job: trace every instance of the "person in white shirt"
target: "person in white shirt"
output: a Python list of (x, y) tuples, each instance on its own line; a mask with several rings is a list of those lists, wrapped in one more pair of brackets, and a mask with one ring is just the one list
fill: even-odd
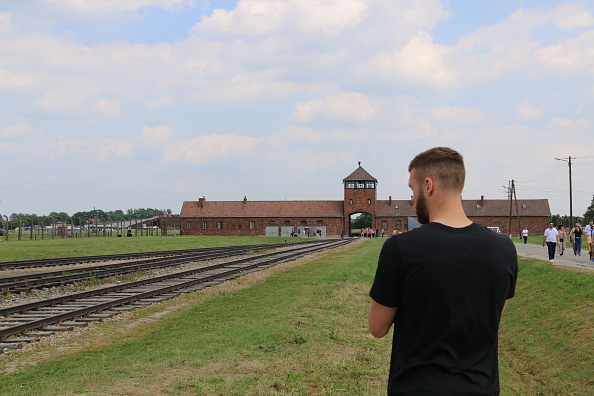
[(549, 223), (549, 227), (544, 231), (543, 241), (542, 246), (544, 247), (546, 242), (548, 249), (549, 262), (554, 262), (556, 246), (559, 241), (559, 234), (553, 223)]
[(524, 245), (528, 244), (527, 243), (528, 236), (529, 232), (527, 228), (525, 226), (524, 229), (522, 231), (522, 236), (524, 241)]

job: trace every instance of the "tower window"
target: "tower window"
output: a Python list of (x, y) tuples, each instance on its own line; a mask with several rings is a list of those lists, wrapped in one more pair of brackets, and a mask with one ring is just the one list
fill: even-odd
[(366, 182), (366, 188), (370, 188), (371, 189), (375, 188), (375, 183), (373, 181), (370, 181)]
[(353, 203), (353, 199), (349, 199), (349, 204), (352, 205)]
[(371, 205), (371, 199), (368, 199), (367, 202), (368, 205)]

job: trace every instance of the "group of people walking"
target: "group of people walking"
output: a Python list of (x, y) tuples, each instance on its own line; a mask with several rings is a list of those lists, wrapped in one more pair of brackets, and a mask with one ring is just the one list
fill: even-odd
[(367, 227), (368, 228), (362, 228), (361, 231), (361, 236), (363, 237), (372, 238), (377, 238), (380, 234), (383, 239), (384, 235), (384, 229), (380, 230)]
[[(569, 237), (573, 247), (574, 255), (581, 256), (582, 245), (585, 240), (589, 255), (589, 259), (594, 261), (594, 248), (593, 244), (594, 240), (594, 222), (590, 221), (583, 229), (579, 223), (569, 231)], [(567, 232), (562, 224), (557, 228), (555, 228), (553, 223), (549, 223), (549, 227), (544, 231), (543, 242), (543, 248), (547, 244), (549, 261), (554, 263), (555, 253), (556, 249), (561, 257), (564, 254), (566, 242), (567, 242)], [(526, 243), (528, 231), (526, 228), (523, 232), (524, 237), (524, 243)]]

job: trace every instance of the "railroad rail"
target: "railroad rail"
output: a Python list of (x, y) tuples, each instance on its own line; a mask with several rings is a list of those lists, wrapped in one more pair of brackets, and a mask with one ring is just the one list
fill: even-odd
[(43, 336), (50, 335), (57, 331), (67, 331), (77, 327), (87, 326), (88, 322), (102, 320), (124, 311), (173, 298), (181, 294), (195, 291), (255, 271), (266, 268), (313, 253), (345, 245), (352, 240), (331, 240), (318, 243), (292, 247), (291, 249), (251, 256), (223, 263), (103, 288), (0, 309), (0, 351), (7, 349), (19, 349), (24, 342), (36, 342)]
[[(173, 256), (197, 252), (219, 249), (224, 249), (235, 248), (236, 246), (230, 247), (201, 248), (193, 249), (175, 250), (148, 252), (142, 252), (118, 254), (106, 255), (98, 255), (77, 257), (59, 258), (40, 259), (0, 262), (0, 271), (18, 269), (57, 266), (80, 264), (94, 262), (128, 260), (138, 258), (158, 257)], [(317, 243), (319, 241), (312, 241), (270, 244), (242, 245), (253, 249), (268, 248), (278, 246), (289, 246), (299, 244)]]
[[(164, 257), (159, 254), (157, 258), (139, 260), (81, 268), (73, 268), (64, 270), (40, 272), (9, 276), (0, 276), (0, 292), (25, 292), (34, 289), (61, 285), (93, 279), (103, 279), (115, 276), (160, 268), (175, 266), (191, 262), (210, 260), (244, 254), (250, 252), (304, 244), (304, 243), (251, 245), (171, 251)], [(305, 244), (320, 243), (320, 241), (306, 242)], [(97, 257), (112, 257), (110, 256), (93, 256)], [(132, 257), (137, 257), (135, 253)]]

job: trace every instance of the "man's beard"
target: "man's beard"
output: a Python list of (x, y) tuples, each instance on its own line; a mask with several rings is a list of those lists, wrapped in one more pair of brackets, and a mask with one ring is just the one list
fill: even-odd
[(418, 222), (421, 224), (425, 224), (429, 222), (429, 212), (426, 204), (426, 200), (422, 192), (418, 192), (418, 197), (415, 202), (415, 209), (417, 217)]

